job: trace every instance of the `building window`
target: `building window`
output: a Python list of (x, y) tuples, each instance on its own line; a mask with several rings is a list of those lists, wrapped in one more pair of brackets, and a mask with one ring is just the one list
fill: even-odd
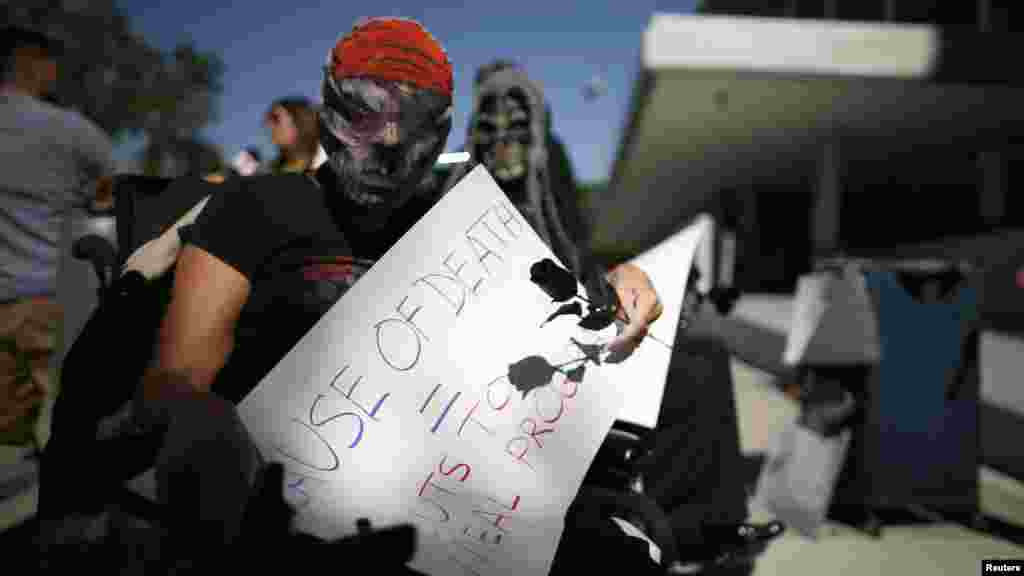
[(874, 22), (885, 21), (885, 8), (886, 0), (842, 0), (837, 3), (837, 19), (847, 21)]
[(1024, 146), (1015, 146), (1008, 149), (1005, 168), (1005, 189), (1006, 193), (1005, 208), (1006, 212), (1003, 219), (1003, 225), (1017, 228), (1024, 227), (1024, 194), (1020, 190), (1024, 183)]
[(955, 2), (947, 0), (942, 2), (936, 2), (935, 16), (934, 23), (942, 26), (954, 28), (972, 28), (977, 29), (979, 25), (978, 18), (978, 8), (977, 1), (963, 2), (965, 1)]
[(824, 0), (796, 0), (796, 16), (799, 18), (816, 19), (820, 19), (824, 18), (825, 14)]
[(744, 292), (765, 293), (792, 293), (795, 289), (797, 278), (809, 270), (811, 257), (810, 223), (811, 195), (809, 186), (804, 185), (785, 188), (771, 187), (761, 187), (747, 193), (757, 194), (754, 221), (742, 226), (737, 239), (734, 281), (737, 287)]
[(935, 10), (936, 0), (918, 0), (914, 2), (900, 2), (895, 12), (895, 20), (899, 22), (924, 24), (933, 23), (935, 16)]
[(959, 150), (932, 150), (921, 154), (897, 156), (872, 161), (862, 160), (850, 164), (842, 188), (840, 224), (841, 243), (848, 251), (875, 250), (926, 243), (944, 238), (982, 233), (987, 228), (981, 217), (979, 197), (980, 176), (977, 162), (973, 155)]
[(978, 8), (976, 0), (970, 2), (943, 0), (921, 0), (897, 2), (895, 20), (899, 22), (930, 24), (954, 28), (978, 28)]
[(1022, 14), (1024, 14), (1024, 8), (1019, 1), (1001, 0), (989, 0), (989, 18), (991, 25), (991, 31), (998, 32), (1019, 32), (1024, 31), (1024, 20), (1022, 20)]

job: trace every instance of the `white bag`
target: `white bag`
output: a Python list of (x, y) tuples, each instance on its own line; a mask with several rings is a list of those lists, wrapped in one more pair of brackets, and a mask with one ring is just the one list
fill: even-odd
[(754, 499), (757, 504), (774, 515), (777, 519), (806, 537), (816, 539), (818, 529), (825, 520), (831, 501), (835, 485), (844, 463), (850, 438), (850, 430), (845, 430), (835, 436), (826, 438), (794, 422), (785, 428), (779, 443), (766, 461), (760, 475)]
[(863, 274), (853, 269), (847, 269), (840, 273), (821, 273), (802, 276), (799, 280), (793, 310), (793, 316), (783, 360), (785, 366), (877, 364), (881, 356), (876, 312), (869, 296)]

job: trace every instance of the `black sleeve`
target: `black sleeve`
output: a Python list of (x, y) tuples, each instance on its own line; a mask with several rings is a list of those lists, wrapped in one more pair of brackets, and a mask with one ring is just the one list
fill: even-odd
[(614, 302), (617, 297), (614, 290), (605, 279), (606, 268), (598, 260), (591, 250), (591, 231), (586, 207), (575, 180), (570, 159), (562, 142), (553, 134), (549, 134), (548, 152), (549, 156), (549, 182), (558, 208), (562, 226), (572, 239), (579, 269), (575, 271), (578, 279), (585, 287), (588, 297), (592, 302), (601, 303)]
[(295, 227), (288, 224), (295, 212), (281, 199), (292, 196), (280, 188), (287, 184), (283, 178), (270, 176), (250, 179), (231, 179), (219, 185), (216, 193), (212, 195), (194, 224), (179, 230), (183, 244), (191, 244), (207, 252), (240, 272), (251, 281), (257, 276), (272, 256), (292, 239)]
[(557, 202), (563, 226), (577, 246), (589, 245), (590, 233), (581, 195), (578, 188), (570, 159), (563, 143), (553, 134), (549, 134), (548, 151), (549, 180), (551, 188)]

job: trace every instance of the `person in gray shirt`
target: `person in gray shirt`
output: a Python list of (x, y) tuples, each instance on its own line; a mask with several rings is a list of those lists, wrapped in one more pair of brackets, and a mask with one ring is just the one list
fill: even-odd
[(40, 405), (49, 387), (49, 360), (54, 351), (62, 314), (56, 300), (57, 280), (64, 222), (73, 210), (91, 203), (95, 206), (111, 203), (111, 175), (114, 171), (112, 142), (100, 128), (76, 112), (60, 109), (46, 102), (56, 85), (58, 50), (54, 41), (36, 32), (9, 27), (0, 32), (0, 74), (0, 268), (0, 444), (31, 444)]

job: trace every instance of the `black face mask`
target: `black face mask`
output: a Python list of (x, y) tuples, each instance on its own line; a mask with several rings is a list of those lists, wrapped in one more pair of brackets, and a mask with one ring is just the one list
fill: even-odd
[(324, 105), (320, 115), (321, 142), (328, 157), (328, 163), (338, 180), (337, 188), (365, 219), (381, 223), (386, 221), (391, 212), (403, 206), (411, 197), (442, 151), (451, 128), (451, 98), (426, 90), (407, 89), (396, 83), (359, 78), (335, 80), (326, 72), (323, 87)]

